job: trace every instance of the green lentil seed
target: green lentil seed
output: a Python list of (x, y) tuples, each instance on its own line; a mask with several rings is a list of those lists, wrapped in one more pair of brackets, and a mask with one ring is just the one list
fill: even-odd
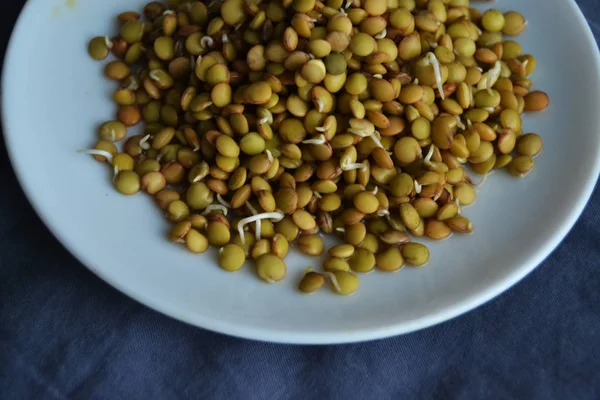
[(220, 267), (227, 271), (232, 272), (237, 271), (242, 268), (246, 258), (245, 253), (243, 248), (235, 244), (228, 244), (219, 250), (218, 260)]
[(299, 284), (299, 290), (303, 293), (312, 293), (320, 289), (324, 285), (325, 281), (325, 277), (321, 274), (313, 271), (306, 273), (302, 279)]
[(429, 251), (426, 246), (418, 243), (409, 243), (402, 246), (401, 250), (402, 256), (406, 262), (410, 265), (415, 266), (421, 266), (425, 264), (429, 259)]
[(274, 283), (280, 281), (286, 276), (287, 270), (285, 263), (281, 259), (276, 256), (272, 254), (264, 254), (259, 257), (256, 261), (256, 268), (258, 276), (263, 280), (268, 283)]

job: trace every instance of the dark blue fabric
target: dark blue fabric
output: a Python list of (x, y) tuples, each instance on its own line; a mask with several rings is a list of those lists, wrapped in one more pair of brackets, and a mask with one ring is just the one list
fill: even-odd
[[(323, 347), (305, 347), (259, 343), (227, 337), (182, 324), (136, 303), (105, 284), (76, 261), (47, 230), (34, 213), (20, 189), (0, 144), (0, 391), (1, 399), (334, 399), (600, 399), (600, 188), (596, 192), (578, 224), (552, 256), (516, 287), (474, 311), (444, 324), (408, 335), (364, 344)], [(4, 46), (23, 1), (1, 1), (0, 41)], [(600, 38), (600, 4), (598, 0), (579, 0), (597, 38)]]

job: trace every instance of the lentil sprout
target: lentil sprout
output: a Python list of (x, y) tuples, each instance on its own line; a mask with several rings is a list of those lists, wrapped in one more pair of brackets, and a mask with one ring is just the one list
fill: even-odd
[[(211, 245), (220, 248), (218, 264), (229, 272), (240, 270), (246, 261), (254, 262), (257, 277), (271, 284), (286, 278), (288, 248), (294, 247), (311, 256), (329, 253), (321, 272), (306, 271), (298, 287), (303, 294), (318, 291), (328, 279), (334, 292), (345, 296), (358, 290), (360, 275), (376, 268), (388, 272), (424, 265), (429, 259), (429, 248), (411, 240), (424, 236), (438, 240), (473, 232), (473, 225), (463, 213), (464, 207), (473, 203), (488, 174), (498, 168), (520, 178), (530, 173), (543, 147), (541, 135), (523, 132), (522, 113), (542, 111), (549, 106), (549, 95), (533, 88), (532, 77), (538, 62), (513, 39), (527, 27), (527, 20), (517, 11), (479, 10), (470, 7), (470, 0), (440, 0), (295, 1), (217, 0), (207, 6), (199, 1), (150, 2), (141, 13), (130, 11), (119, 14), (119, 33), (90, 39), (88, 53), (93, 60), (108, 60), (103, 73), (119, 86), (112, 92), (117, 112), (99, 127), (99, 141), (90, 149), (81, 151), (110, 166), (115, 189), (126, 196), (143, 191), (154, 197), (172, 225), (166, 238), (200, 255)], [(335, 234), (342, 243), (326, 249), (321, 234)], [(128, 129), (141, 123), (143, 133), (133, 136)]]

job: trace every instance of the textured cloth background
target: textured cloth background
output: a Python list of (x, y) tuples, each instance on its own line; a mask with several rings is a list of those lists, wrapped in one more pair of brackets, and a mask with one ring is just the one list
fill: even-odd
[[(416, 333), (370, 343), (325, 347), (303, 347), (252, 342), (215, 334), (180, 323), (136, 303), (99, 280), (66, 251), (37, 218), (20, 189), (7, 160), (4, 145), (0, 143), (0, 399), (242, 399), (599, 399), (600, 395), (600, 192), (599, 188), (575, 228), (549, 259), (514, 288), (474, 311), (446, 323)], [(23, 0), (3, 0), (0, 5), (0, 39), (2, 54)], [(596, 35), (600, 39), (600, 0), (578, 0)]]

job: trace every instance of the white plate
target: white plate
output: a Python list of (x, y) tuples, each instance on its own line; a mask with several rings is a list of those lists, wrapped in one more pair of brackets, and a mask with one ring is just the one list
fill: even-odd
[(233, 275), (216, 267), (214, 254), (197, 256), (165, 240), (166, 223), (148, 196), (122, 197), (112, 189), (108, 167), (74, 151), (93, 144), (97, 124), (112, 117), (114, 110), (110, 97), (112, 85), (102, 78), (103, 64), (92, 61), (86, 54), (87, 41), (93, 36), (114, 33), (115, 26), (105, 24), (119, 12), (139, 8), (146, 0), (80, 0), (76, 1), (29, 0), (16, 26), (7, 54), (3, 79), (3, 120), (6, 143), (16, 173), (33, 206), (54, 234), (81, 262), (113, 286), (150, 307), (197, 326), (232, 335), (268, 341), (299, 343), (339, 343), (374, 339), (413, 331), (452, 318), (477, 306), (506, 290), (544, 260), (571, 228), (589, 198), (600, 168), (600, 63), (594, 39), (579, 9), (572, 0), (502, 0), (494, 4), (502, 10), (518, 9), (530, 20), (527, 30), (519, 39), (527, 53), (535, 54), (539, 64), (534, 76), (535, 87), (548, 92), (552, 103), (546, 112), (525, 118), (525, 131), (541, 133), (545, 146), (533, 172), (525, 180), (516, 180), (503, 173), (493, 174), (481, 190), (476, 204), (465, 211), (475, 226), (475, 234), (431, 244), (431, 262), (420, 270), (407, 268), (392, 274), (377, 272), (362, 277), (360, 291), (351, 297), (340, 297), (326, 290), (305, 297), (294, 290), (305, 267), (318, 261), (292, 256), (287, 259), (290, 274), (282, 284), (267, 285), (254, 278), (250, 266)]

